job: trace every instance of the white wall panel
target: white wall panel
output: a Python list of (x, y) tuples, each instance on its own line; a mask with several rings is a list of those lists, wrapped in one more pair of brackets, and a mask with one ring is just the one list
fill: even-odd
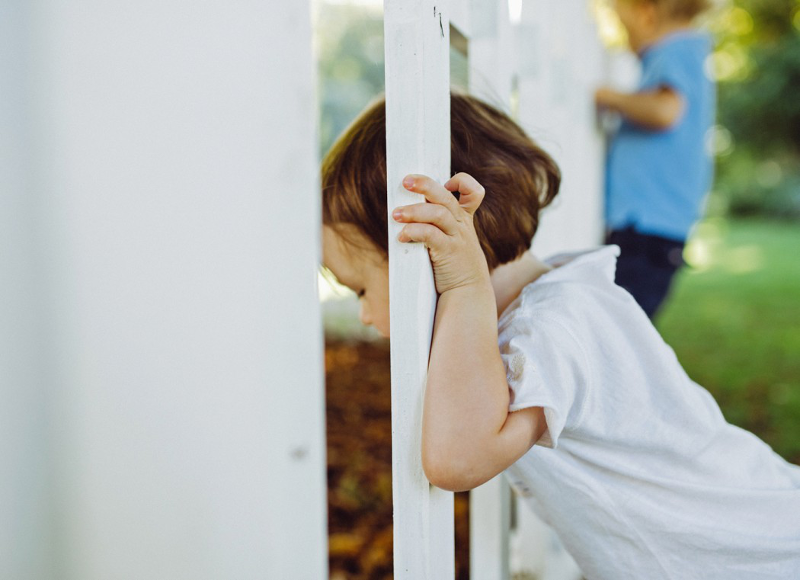
[(34, 148), (28, 161), (41, 203), (34, 214), (48, 287), (49, 334), (53, 348), (36, 362), (48, 369), (52, 436), (48, 450), (56, 517), (49, 527), (55, 536), (54, 577), (81, 579), (326, 578), (322, 344), (316, 288), (319, 219), (314, 88), (309, 7), (305, 2), (236, 2), (49, 0), (31, 7), (31, 36), (24, 40)]

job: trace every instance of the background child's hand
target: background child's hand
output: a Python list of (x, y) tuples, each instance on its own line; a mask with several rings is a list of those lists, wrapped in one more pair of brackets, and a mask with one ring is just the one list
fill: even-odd
[[(403, 182), (404, 187), (410, 191), (424, 195), (427, 202), (396, 208), (392, 215), (397, 222), (407, 223), (398, 236), (399, 242), (422, 242), (428, 248), (433, 267), (436, 287), (439, 294), (458, 288), (485, 284), (489, 282), (489, 269), (474, 228), (473, 216), (483, 200), (485, 189), (472, 177), (465, 173), (458, 173), (442, 186), (430, 178), (422, 175), (408, 175)], [(460, 193), (460, 199), (456, 199), (452, 192)]]
[(607, 87), (599, 87), (595, 93), (595, 102), (599, 107), (613, 109), (616, 107), (619, 93)]

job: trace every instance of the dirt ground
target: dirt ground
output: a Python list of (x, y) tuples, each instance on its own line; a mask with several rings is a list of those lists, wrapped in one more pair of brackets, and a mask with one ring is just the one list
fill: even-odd
[[(391, 455), (390, 379), (388, 342), (346, 342), (329, 340), (326, 345), (328, 494), (329, 510), (329, 540), (331, 580), (387, 580), (392, 578), (392, 512)], [(468, 494), (456, 494), (455, 512), (457, 580), (468, 580)]]

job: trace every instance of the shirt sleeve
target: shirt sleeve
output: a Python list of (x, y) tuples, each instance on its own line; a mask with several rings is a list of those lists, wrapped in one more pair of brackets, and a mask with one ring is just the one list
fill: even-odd
[(588, 390), (588, 362), (583, 349), (570, 331), (562, 324), (553, 320), (537, 319), (535, 324), (520, 324), (515, 327), (523, 330), (519, 332), (513, 332), (510, 340), (501, 346), (501, 354), (506, 370), (508, 383), (511, 391), (510, 412), (518, 411), (530, 407), (542, 407), (547, 425), (545, 432), (536, 444), (555, 449), (562, 431), (573, 427), (579, 422)]
[(663, 87), (669, 88), (676, 92), (685, 98), (693, 92), (693, 83), (689, 63), (685, 62), (676, 54), (664, 54), (654, 62), (651, 69), (643, 79), (642, 86), (642, 90), (653, 90)]

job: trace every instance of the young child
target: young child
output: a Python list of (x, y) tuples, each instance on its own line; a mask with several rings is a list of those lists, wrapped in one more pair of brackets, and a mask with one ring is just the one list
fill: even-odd
[[(471, 97), (454, 95), (451, 100), (452, 178), (443, 186), (420, 174), (405, 177), (404, 187), (424, 195), (427, 202), (392, 209), (392, 219), (404, 224), (399, 241), (427, 245), (439, 294), (424, 404), (421, 455), (426, 475), (433, 484), (449, 490), (471, 490), (502, 471), (538, 514), (554, 527), (588, 578), (593, 580), (658, 579), (748, 580), (800, 578), (800, 469), (785, 462), (757, 437), (726, 422), (709, 392), (692, 382), (631, 295), (614, 283), (616, 246), (540, 261), (528, 251), (541, 211), (557, 194), (561, 177), (553, 160), (504, 114)], [(367, 109), (340, 138), (322, 164), (324, 264), (361, 298), (361, 320), (389, 336), (385, 130), (385, 106), (382, 101)]]
[(706, 137), (715, 117), (715, 89), (704, 69), (712, 45), (708, 35), (692, 29), (692, 20), (707, 7), (708, 0), (616, 0), (615, 8), (628, 34), (630, 45), (642, 62), (642, 78), (638, 91), (630, 95), (602, 87), (595, 93), (598, 106), (619, 112), (624, 120), (612, 141), (608, 157), (606, 195), (606, 220), (610, 231), (607, 241), (621, 247), (616, 276), (617, 283), (628, 290), (652, 319), (667, 294), (674, 274), (683, 263), (682, 252), (689, 231), (700, 216), (705, 195), (711, 186), (712, 160), (705, 147)]

